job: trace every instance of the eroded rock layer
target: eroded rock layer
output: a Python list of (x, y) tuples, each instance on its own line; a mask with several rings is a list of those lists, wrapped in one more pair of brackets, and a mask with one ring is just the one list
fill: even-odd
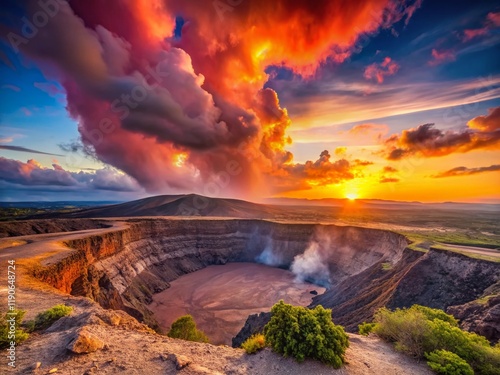
[[(391, 232), (371, 229), (305, 224), (284, 224), (258, 220), (222, 220), (184, 219), (174, 220), (158, 219), (129, 221), (127, 228), (68, 241), (66, 245), (77, 250), (55, 264), (35, 270), (35, 276), (63, 291), (75, 295), (88, 296), (107, 308), (122, 309), (151, 324), (155, 323), (144, 305), (151, 302), (151, 296), (167, 288), (169, 282), (184, 274), (195, 271), (209, 265), (231, 262), (254, 262), (258, 259), (278, 267), (288, 268), (296, 256), (305, 252), (312, 242), (321, 244), (320, 261), (327, 265), (330, 284), (335, 285), (378, 262), (399, 262), (407, 242), (404, 236)], [(270, 255), (270, 259), (262, 259), (262, 254)]]
[(373, 229), (327, 225), (282, 223), (248, 219), (158, 219), (129, 220), (117, 229), (66, 241), (66, 246), (76, 250), (64, 257), (34, 270), (34, 276), (67, 293), (90, 297), (104, 307), (123, 310), (154, 328), (158, 328), (153, 315), (145, 306), (151, 303), (153, 294), (158, 293), (169, 287), (169, 283), (184, 274), (196, 271), (209, 265), (224, 264), (228, 262), (262, 262), (276, 267), (291, 268), (303, 278), (326, 284), (330, 287), (325, 294), (315, 297), (312, 306), (319, 304), (331, 309), (334, 321), (345, 326), (350, 331), (355, 331), (359, 323), (370, 320), (375, 310), (382, 306), (403, 307), (416, 303), (439, 308), (463, 304), (479, 297), (487, 287), (500, 279), (498, 263), (482, 261), (444, 251), (432, 250), (427, 253), (408, 250), (406, 237), (392, 232)]

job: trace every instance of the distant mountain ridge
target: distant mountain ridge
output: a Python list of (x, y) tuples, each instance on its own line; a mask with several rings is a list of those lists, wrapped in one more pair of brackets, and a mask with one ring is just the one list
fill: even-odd
[(67, 218), (88, 218), (146, 216), (201, 216), (224, 217), (249, 218), (271, 218), (279, 214), (283, 214), (283, 209), (269, 205), (260, 204), (236, 199), (218, 198), (214, 198), (193, 194), (186, 195), (164, 195), (145, 198), (129, 202), (80, 210), (71, 212), (50, 214), (50, 217)]

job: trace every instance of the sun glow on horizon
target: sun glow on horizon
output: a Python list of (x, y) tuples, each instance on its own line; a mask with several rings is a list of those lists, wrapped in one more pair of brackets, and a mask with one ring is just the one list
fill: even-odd
[(358, 194), (353, 192), (346, 194), (346, 198), (351, 201), (355, 201), (358, 197)]

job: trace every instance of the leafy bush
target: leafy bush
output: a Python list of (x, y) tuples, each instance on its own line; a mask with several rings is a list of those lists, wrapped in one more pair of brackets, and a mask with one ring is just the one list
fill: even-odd
[(360, 335), (367, 336), (372, 332), (376, 325), (376, 323), (369, 323), (363, 322), (362, 324), (358, 325), (358, 331)]
[(427, 319), (432, 321), (439, 320), (446, 322), (455, 327), (458, 327), (458, 322), (456, 318), (451, 315), (444, 312), (443, 310), (431, 308), (424, 306), (418, 305), (414, 305), (409, 309), (412, 311), (419, 311), (424, 314)]
[(177, 338), (190, 341), (201, 342), (209, 343), (208, 337), (201, 331), (197, 329), (195, 321), (191, 315), (185, 315), (173, 322), (170, 330), (167, 335), (173, 338)]
[(437, 320), (429, 323), (431, 331), (431, 335), (426, 342), (426, 352), (432, 352), (433, 350), (442, 349), (452, 352), (456, 354), (469, 363), (478, 374), (491, 375), (500, 375), (500, 348), (491, 346), (486, 338), (477, 334), (461, 330), (460, 328), (451, 326), (449, 323)]
[(430, 333), (428, 321), (425, 315), (417, 309), (398, 309), (393, 312), (385, 308), (381, 308), (375, 313), (374, 320), (376, 324), (373, 329), (373, 332), (383, 339), (395, 343), (397, 349), (415, 357), (423, 357), (425, 351), (424, 346), (425, 339)]
[(68, 315), (73, 311), (72, 307), (61, 304), (55, 306), (45, 311), (40, 313), (35, 317), (34, 324), (34, 330), (41, 330), (49, 327), (56, 321), (61, 318)]
[(343, 327), (335, 325), (331, 319), (331, 311), (319, 306), (312, 310), (303, 307), (286, 304), (282, 300), (273, 306), (271, 319), (264, 329), (265, 339), (274, 351), (285, 356), (292, 356), (300, 363), (306, 358), (317, 359), (336, 368), (342, 367), (345, 351), (349, 344), (348, 339)]
[(434, 371), (439, 374), (446, 375), (474, 375), (474, 372), (470, 365), (463, 359), (456, 354), (445, 350), (437, 350), (425, 355), (426, 359), (428, 360), (427, 363), (431, 368)]
[(500, 375), (500, 346), (492, 347), (486, 339), (479, 335), (462, 330), (458, 327), (455, 319), (451, 316), (442, 311), (421, 306), (415, 305), (407, 309), (397, 309), (393, 311), (383, 308), (377, 311), (374, 318), (376, 324), (372, 331), (382, 338), (395, 344), (396, 348), (416, 357), (423, 358), (425, 353), (431, 353), (436, 351), (443, 350), (453, 353), (469, 364), (478, 375)]
[(266, 346), (265, 337), (264, 335), (260, 334), (256, 334), (247, 339), (241, 346), (246, 352), (248, 354), (252, 354), (262, 349)]
[[(19, 344), (24, 341), (29, 337), (29, 334), (24, 331), (21, 327), (21, 323), (24, 316), (26, 312), (25, 310), (17, 310), (17, 309), (8, 313), (7, 313), (0, 318), (0, 349), (9, 348), (12, 341), (15, 341), (16, 344)], [(10, 327), (14, 327), (13, 331)], [(10, 319), (15, 318), (12, 320)]]

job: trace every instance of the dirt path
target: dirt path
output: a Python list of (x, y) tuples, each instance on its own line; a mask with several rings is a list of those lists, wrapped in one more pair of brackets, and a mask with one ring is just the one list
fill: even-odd
[(282, 299), (291, 304), (306, 306), (310, 304), (313, 296), (310, 292), (316, 290), (320, 295), (326, 289), (313, 284), (294, 281), (295, 277), (291, 272), (281, 269), (253, 263), (230, 263), (225, 265), (211, 266), (190, 274), (182, 276), (171, 283), (171, 287), (160, 293), (153, 296), (154, 302), (148, 306), (164, 330), (168, 331), (173, 321), (184, 314), (191, 314), (197, 323), (198, 327), (208, 335), (211, 343), (231, 345), (231, 340), (241, 328), (249, 315), (263, 311), (269, 311), (273, 304)]

